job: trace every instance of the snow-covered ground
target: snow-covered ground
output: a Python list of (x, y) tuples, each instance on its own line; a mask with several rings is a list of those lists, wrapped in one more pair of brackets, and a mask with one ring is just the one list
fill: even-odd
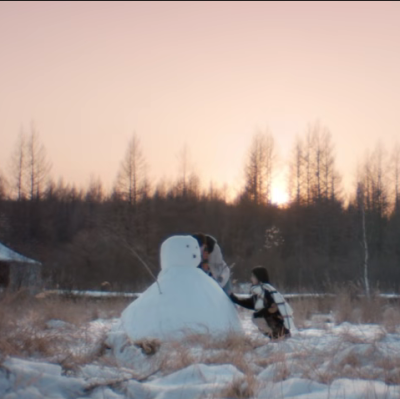
[(388, 331), (381, 326), (375, 325), (342, 323), (337, 326), (330, 315), (315, 315), (306, 324), (306, 328), (300, 329), (289, 339), (279, 342), (272, 342), (260, 335), (252, 324), (249, 311), (241, 310), (240, 314), (245, 336), (230, 335), (212, 339), (204, 335), (192, 335), (183, 340), (166, 342), (149, 341), (133, 342), (117, 328), (119, 319), (95, 320), (79, 328), (60, 320), (50, 320), (41, 333), (44, 341), (54, 342), (61, 336), (59, 354), (46, 356), (33, 353), (24, 358), (8, 357), (1, 358), (0, 375), (0, 399), (36, 399), (40, 398), (71, 399), (83, 398), (104, 399), (140, 398), (148, 399), (235, 398), (278, 399), (282, 398), (313, 399), (343, 398), (350, 399), (400, 399), (400, 326), (395, 326)]

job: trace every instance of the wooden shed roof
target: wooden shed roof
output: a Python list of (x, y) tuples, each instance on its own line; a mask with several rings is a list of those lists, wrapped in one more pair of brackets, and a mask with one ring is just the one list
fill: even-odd
[(34, 260), (24, 256), (12, 250), (4, 245), (0, 243), (0, 261), (7, 262), (25, 263), (36, 264), (40, 264), (40, 262)]

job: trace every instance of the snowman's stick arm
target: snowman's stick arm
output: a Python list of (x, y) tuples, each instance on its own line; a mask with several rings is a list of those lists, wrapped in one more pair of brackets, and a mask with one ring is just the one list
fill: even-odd
[(123, 240), (124, 245), (132, 254), (136, 256), (136, 257), (145, 267), (150, 274), (154, 279), (157, 284), (159, 291), (160, 294), (162, 294), (161, 288), (157, 278), (146, 263), (139, 255), (133, 247), (124, 241)]
[(122, 243), (125, 248), (129, 251), (139, 260), (149, 273), (154, 279), (157, 284), (159, 291), (160, 294), (162, 294), (161, 288), (157, 278), (152, 271), (145, 261), (143, 260), (134, 248), (134, 247), (127, 242), (125, 238), (116, 234), (111, 234), (112, 239), (113, 238), (120, 243)]

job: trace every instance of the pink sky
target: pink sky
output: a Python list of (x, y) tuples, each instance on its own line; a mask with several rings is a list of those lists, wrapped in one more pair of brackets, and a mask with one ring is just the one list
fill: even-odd
[[(296, 134), (302, 134), (309, 123), (318, 119), (332, 131), (336, 148), (338, 165), (348, 187), (353, 182), (356, 166), (367, 148), (373, 148), (379, 139), (390, 149), (400, 135), (400, 3), (394, 2), (164, 2), (0, 2), (0, 168), (6, 175), (10, 156), (21, 126), (27, 127), (34, 120), (53, 166), (52, 176), (82, 185), (88, 183), (91, 176), (100, 177), (107, 187), (113, 183), (128, 141), (135, 130), (139, 134), (152, 178), (175, 178), (178, 169), (177, 154), (187, 142), (195, 168), (205, 182), (213, 181), (233, 186), (239, 184), (247, 148), (255, 131), (268, 127), (275, 137), (282, 164), (288, 159)], [(285, 186), (283, 171), (277, 178), (277, 185)]]

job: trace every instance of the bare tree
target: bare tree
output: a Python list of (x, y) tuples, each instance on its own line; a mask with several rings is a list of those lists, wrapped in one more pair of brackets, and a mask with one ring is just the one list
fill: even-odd
[(400, 212), (400, 144), (398, 143), (397, 142), (393, 150), (392, 157), (392, 166), (394, 185), (394, 208), (396, 212)]
[(304, 140), (297, 139), (294, 149), (292, 161), (290, 167), (290, 184), (296, 186), (290, 190), (292, 198), (295, 198), (298, 203), (302, 201), (309, 205), (315, 202), (320, 202), (323, 200), (333, 200), (337, 197), (339, 190), (340, 177), (335, 166), (334, 148), (331, 138), (331, 134), (328, 128), (317, 122), (308, 126)]
[(96, 178), (93, 176), (91, 176), (88, 189), (87, 190), (85, 198), (86, 198), (86, 201), (96, 203), (94, 202), (100, 203), (103, 201), (104, 197), (104, 191), (102, 182), (100, 178)]
[(303, 183), (304, 165), (303, 148), (303, 144), (301, 138), (297, 137), (292, 153), (292, 159), (290, 163), (289, 178), (289, 190), (290, 196), (292, 201), (294, 201), (299, 205), (303, 198)]
[(369, 251), (368, 246), (366, 226), (365, 205), (365, 193), (363, 183), (358, 183), (357, 192), (357, 200), (361, 213), (362, 240), (364, 252), (363, 272), (363, 276), (365, 292), (368, 297), (370, 296), (370, 289), (368, 273), (369, 265)]
[(140, 197), (142, 198), (146, 198), (146, 199), (150, 198), (152, 189), (152, 186), (150, 181), (148, 177), (145, 168), (145, 174), (141, 185), (140, 192)]
[(183, 147), (179, 152), (177, 156), (178, 162), (178, 191), (182, 196), (186, 196), (188, 192), (189, 181), (190, 171), (191, 166), (190, 165), (190, 153), (186, 142)]
[(371, 259), (378, 259), (384, 252), (385, 248), (386, 222), (389, 210), (387, 160), (386, 153), (383, 148), (379, 143), (373, 152), (366, 155), (364, 164), (363, 164), (359, 173), (358, 183), (362, 185), (363, 200), (362, 204), (364, 209), (368, 242), (369, 244), (369, 251)]
[(245, 168), (245, 192), (249, 199), (256, 204), (260, 204), (265, 202), (263, 195), (265, 190), (266, 180), (264, 165), (266, 160), (265, 145), (265, 136), (261, 133), (256, 133), (253, 137), (250, 149), (248, 155), (248, 159)]
[(366, 210), (373, 212), (382, 217), (387, 212), (389, 204), (388, 200), (387, 179), (386, 153), (381, 144), (378, 144), (373, 152), (366, 154), (364, 165), (361, 172), (361, 181), (364, 187)]
[(5, 177), (4, 176), (0, 170), (0, 200), (6, 198), (8, 190), (8, 183)]
[(169, 189), (170, 191), (169, 183), (164, 179), (166, 178), (161, 178), (163, 179), (159, 180), (155, 187), (154, 194), (154, 198), (159, 199), (165, 199), (167, 196)]
[(313, 182), (314, 182), (313, 170), (312, 147), (313, 143), (312, 142), (312, 136), (310, 130), (306, 136), (305, 147), (303, 152), (304, 156), (305, 172), (305, 177), (306, 197), (306, 201), (307, 205), (310, 205), (312, 201)]
[(384, 216), (388, 208), (389, 204), (388, 200), (387, 181), (386, 151), (384, 150), (383, 146), (379, 144), (372, 155), (372, 164), (373, 168), (372, 170), (373, 174), (372, 178), (373, 186), (373, 198), (374, 206), (378, 211), (381, 216)]
[(312, 150), (313, 150), (315, 174), (315, 180), (314, 197), (319, 203), (322, 198), (322, 188), (323, 166), (323, 161), (324, 155), (322, 145), (322, 136), (320, 128), (319, 123), (314, 125), (312, 132), (312, 138), (311, 138), (313, 146)]
[(26, 153), (26, 176), (28, 191), (28, 193), (30, 200), (42, 198), (41, 197), (44, 191), (44, 186), (49, 176), (49, 173), (51, 169), (51, 164), (47, 159), (45, 147), (40, 142), (39, 135), (33, 123), (31, 125), (31, 132), (27, 140)]
[(214, 181), (210, 181), (208, 191), (204, 192), (204, 197), (208, 199), (210, 201), (226, 201), (226, 193), (224, 192), (224, 188), (217, 186)]
[(334, 147), (330, 130), (326, 127), (322, 126), (317, 134), (321, 137), (317, 140), (318, 146), (316, 150), (320, 158), (319, 167), (317, 172), (320, 176), (319, 199), (329, 200), (335, 200), (338, 198), (340, 191), (340, 186), (341, 178), (336, 168), (335, 162)]
[(272, 199), (272, 183), (274, 174), (274, 170), (276, 159), (275, 143), (274, 138), (268, 130), (265, 134), (265, 161), (264, 165), (265, 169), (266, 187), (265, 194), (266, 202), (271, 205)]
[(189, 148), (186, 143), (185, 143), (181, 150), (177, 153), (178, 167), (178, 176), (177, 181), (172, 190), (179, 196), (196, 198), (200, 197), (201, 193), (200, 182), (200, 178), (196, 171), (194, 166), (191, 160), (191, 156)]
[(313, 201), (321, 202), (322, 198), (329, 199), (329, 188), (331, 181), (330, 176), (332, 172), (333, 158), (331, 155), (332, 149), (330, 141), (331, 137), (329, 130), (318, 122), (308, 127), (307, 141), (309, 148), (309, 155), (311, 158), (309, 164), (309, 178), (310, 190)]
[(18, 201), (22, 199), (26, 196), (26, 184), (25, 184), (27, 161), (27, 143), (26, 137), (22, 129), (21, 130), (16, 143), (15, 149), (12, 155), (10, 162), (11, 189)]
[(129, 143), (125, 154), (125, 158), (121, 162), (115, 186), (115, 191), (122, 196), (123, 199), (131, 205), (135, 207), (140, 199), (140, 195), (143, 185), (146, 180), (146, 166), (145, 159), (142, 152), (140, 141), (137, 135), (134, 133)]
[(273, 136), (269, 132), (263, 133), (258, 131), (253, 137), (251, 145), (248, 154), (247, 161), (245, 165), (245, 194), (254, 204), (260, 204), (271, 203), (271, 190), (275, 161), (276, 160), (274, 142)]

